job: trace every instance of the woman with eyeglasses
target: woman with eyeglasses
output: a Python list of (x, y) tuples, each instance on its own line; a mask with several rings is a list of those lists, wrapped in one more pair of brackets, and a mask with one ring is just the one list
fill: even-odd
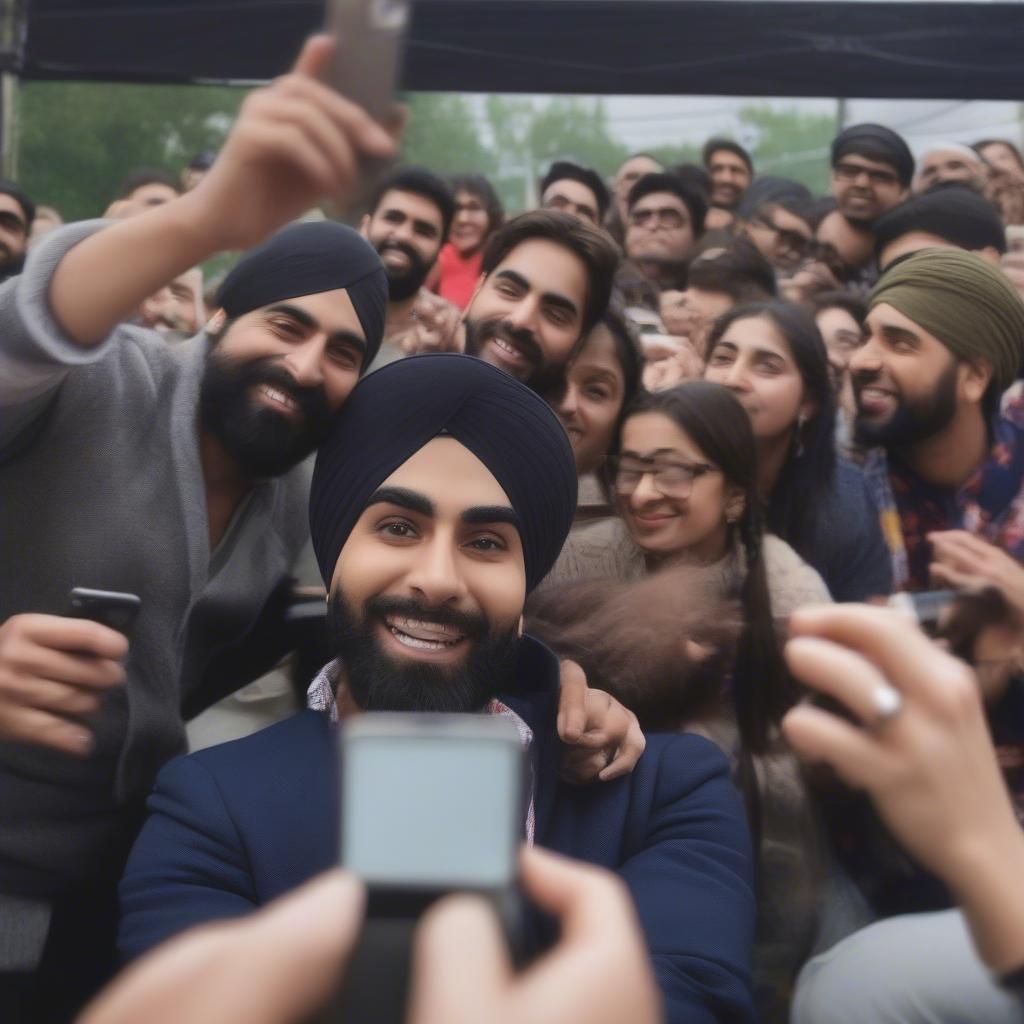
[(728, 387), (749, 415), (758, 452), (758, 496), (764, 507), (768, 529), (790, 545), (823, 576), (835, 601), (860, 601), (892, 592), (892, 562), (882, 534), (879, 515), (860, 470), (836, 453), (836, 414), (835, 395), (828, 357), (819, 331), (808, 313), (787, 303), (774, 301), (738, 306), (717, 320), (709, 336), (705, 379)]
[(768, 720), (764, 711), (786, 705), (781, 658), (774, 634), (774, 619), (784, 620), (799, 605), (831, 600), (822, 578), (781, 539), (764, 534), (762, 510), (757, 488), (757, 451), (748, 415), (725, 387), (693, 380), (661, 393), (640, 395), (627, 409), (608, 463), (608, 477), (617, 518), (582, 529), (571, 536), (546, 585), (586, 579), (637, 580), (666, 566), (683, 563), (717, 567), (723, 592), (741, 598), (746, 626), (741, 646), (757, 667), (758, 691), (743, 708), (750, 740), (763, 739)]
[[(625, 657), (631, 664), (672, 663), (648, 647), (677, 645), (679, 669), (644, 681), (645, 693), (627, 683), (616, 692), (650, 730), (685, 729), (704, 733), (727, 753), (747, 805), (758, 858), (760, 921), (754, 963), (760, 1009), (784, 1005), (786, 984), (807, 955), (817, 924), (821, 877), (816, 830), (797, 763), (779, 742), (779, 723), (797, 696), (782, 657), (776, 626), (800, 606), (830, 602), (824, 582), (784, 541), (765, 533), (757, 485), (757, 452), (749, 417), (728, 389), (703, 381), (690, 381), (670, 390), (638, 398), (626, 412), (609, 472), (618, 518), (575, 531), (532, 607), (531, 630), (544, 621), (558, 625), (538, 633), (556, 648), (568, 639), (564, 653), (580, 661), (588, 676), (608, 667), (588, 660), (597, 647), (627, 647), (646, 631), (627, 620), (666, 619), (667, 597), (651, 609), (639, 593), (596, 644), (575, 651), (570, 640), (578, 624), (598, 614), (572, 587), (561, 590), (556, 584), (591, 580), (656, 582), (691, 587), (690, 600), (706, 607), (724, 598), (737, 602), (742, 619), (738, 640), (718, 653), (731, 668), (724, 682), (717, 676), (712, 696), (674, 694), (674, 688), (686, 684), (687, 618), (680, 616), (677, 633), (670, 625)], [(698, 577), (680, 577), (677, 566), (704, 566)], [(700, 709), (680, 722), (674, 710), (685, 705)], [(614, 690), (617, 680), (606, 672), (603, 678)], [(765, 1020), (783, 1019), (773, 1011)]]

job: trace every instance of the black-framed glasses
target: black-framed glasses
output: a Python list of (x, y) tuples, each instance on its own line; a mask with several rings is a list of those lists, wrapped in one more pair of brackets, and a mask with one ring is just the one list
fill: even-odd
[(630, 223), (635, 226), (659, 226), (669, 229), (677, 229), (684, 226), (685, 220), (682, 212), (672, 207), (634, 209), (629, 212)]
[(609, 460), (610, 482), (615, 493), (622, 496), (628, 496), (634, 493), (645, 476), (650, 475), (656, 490), (665, 497), (686, 498), (692, 493), (696, 480), (709, 473), (718, 472), (717, 467), (706, 463), (688, 463), (637, 458), (633, 456), (616, 456)]
[(846, 182), (855, 182), (861, 175), (865, 175), (870, 183), (875, 186), (888, 187), (898, 185), (898, 178), (894, 172), (869, 168), (863, 165), (841, 161), (833, 165), (833, 170), (837, 177)]

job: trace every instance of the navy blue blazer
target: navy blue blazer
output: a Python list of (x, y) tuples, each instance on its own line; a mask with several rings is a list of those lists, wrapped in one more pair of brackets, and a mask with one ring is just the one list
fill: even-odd
[[(528, 638), (522, 646), (517, 692), (501, 696), (531, 727), (537, 844), (616, 871), (631, 888), (670, 1022), (754, 1022), (750, 967), (755, 917), (750, 843), (744, 815), (724, 756), (712, 743), (694, 735), (652, 735), (632, 775), (610, 782), (576, 787), (557, 778), (560, 749), (557, 733), (558, 665), (549, 649)], [(326, 715), (307, 710), (258, 734), (171, 761), (161, 772), (149, 801), (149, 816), (132, 851), (121, 885), (120, 952), (130, 959), (191, 925), (246, 914), (338, 862), (338, 787), (335, 731)]]

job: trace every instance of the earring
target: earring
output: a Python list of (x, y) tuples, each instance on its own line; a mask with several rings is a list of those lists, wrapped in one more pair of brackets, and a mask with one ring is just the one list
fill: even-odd
[(803, 430), (806, 424), (808, 418), (805, 413), (801, 412), (798, 416), (797, 420), (795, 457), (799, 458), (804, 455)]

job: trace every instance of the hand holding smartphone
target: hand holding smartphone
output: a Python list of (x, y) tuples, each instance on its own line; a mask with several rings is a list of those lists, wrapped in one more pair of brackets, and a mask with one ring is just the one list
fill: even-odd
[(341, 94), (364, 109), (378, 123), (387, 127), (392, 126), (398, 113), (395, 96), (411, 12), (410, 0), (327, 0), (326, 28), (337, 40), (335, 56), (330, 69), (328, 83)]
[(400, 1024), (406, 1020), (413, 933), (423, 911), (450, 892), (466, 891), (481, 895), (493, 906), (515, 951), (519, 931), (518, 854), (528, 807), (525, 752), (514, 724), (500, 716), (367, 713), (344, 725), (340, 746), (340, 862), (363, 880), (368, 890), (365, 926), (348, 968), (345, 986), (322, 1020)]

